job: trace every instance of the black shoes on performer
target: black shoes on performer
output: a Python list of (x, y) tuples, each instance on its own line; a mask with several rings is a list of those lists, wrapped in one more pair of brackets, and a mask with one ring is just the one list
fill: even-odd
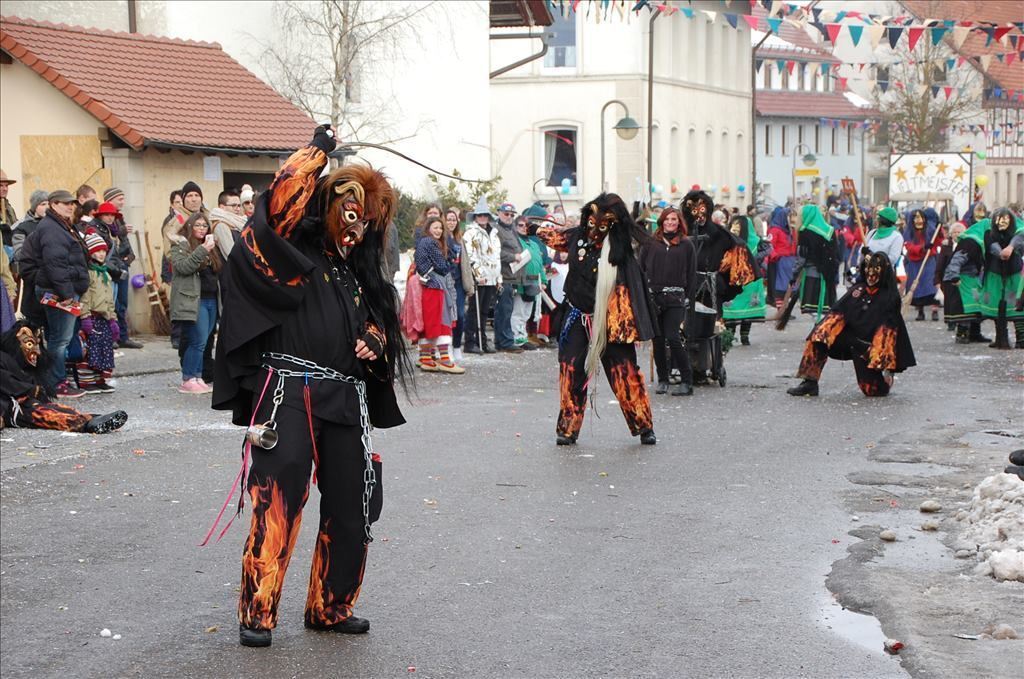
[(819, 396), (819, 391), (818, 382), (814, 380), (804, 379), (798, 386), (788, 389), (787, 394), (795, 396)]
[(659, 395), (666, 394), (669, 388), (669, 382), (659, 382), (655, 390), (655, 394)]
[(656, 445), (657, 439), (653, 429), (648, 429), (641, 432), (640, 437), (640, 441), (642, 445)]
[(1016, 475), (1024, 481), (1024, 449), (1019, 449), (1010, 453), (1009, 458), (1011, 465), (1004, 468), (1004, 473)]
[(120, 410), (104, 415), (93, 415), (91, 419), (84, 425), (83, 429), (84, 433), (101, 434), (109, 433), (116, 430), (123, 426), (127, 421), (128, 417), (125, 412)]
[(351, 616), (340, 622), (330, 625), (316, 625), (307, 621), (303, 625), (308, 629), (318, 631), (339, 633), (346, 634), (364, 634), (368, 632), (370, 628), (370, 623), (367, 619)]
[(568, 436), (561, 434), (556, 434), (556, 445), (561, 446), (568, 446), (576, 444), (576, 438)]
[[(369, 630), (370, 624), (367, 619), (352, 616), (336, 624), (324, 626), (315, 625), (307, 621), (303, 625), (308, 629), (319, 631), (348, 634), (366, 634)], [(272, 642), (272, 630), (250, 628), (239, 624), (239, 640), (241, 645), (249, 647), (269, 647)]]
[(250, 628), (240, 624), (239, 627), (239, 640), (241, 645), (249, 647), (267, 647), (271, 645), (272, 641), (272, 630), (268, 629), (258, 629)]
[(674, 386), (671, 391), (671, 396), (689, 396), (693, 394), (693, 388), (691, 384), (685, 382)]

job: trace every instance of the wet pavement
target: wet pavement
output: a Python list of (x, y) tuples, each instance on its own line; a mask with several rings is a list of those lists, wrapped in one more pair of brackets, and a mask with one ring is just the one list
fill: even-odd
[[(753, 329), (753, 347), (737, 347), (727, 356), (729, 386), (700, 388), (693, 397), (654, 396), (657, 447), (641, 447), (630, 437), (604, 380), (577, 447), (554, 447), (558, 371), (554, 351), (468, 358), (466, 376), (419, 375), (406, 427), (374, 433), (384, 464), (385, 509), (376, 531), (357, 612), (373, 622), (368, 636), (340, 638), (303, 629), (302, 611), (316, 524), (317, 494), (314, 488), (282, 597), (280, 622), (271, 649), (239, 648), (235, 610), (247, 511), (219, 544), (198, 548), (238, 470), (241, 430), (209, 407), (209, 397), (178, 394), (175, 351), (155, 338), (142, 351), (125, 353), (117, 393), (80, 399), (74, 405), (96, 412), (123, 407), (132, 418), (121, 432), (101, 437), (5, 429), (0, 454), (0, 569), (4, 677), (323, 677), (587, 677), (602, 676), (867, 677), (964, 676), (948, 657), (916, 665), (882, 653), (876, 637), (891, 634), (891, 622), (853, 619), (834, 602), (824, 580), (861, 540), (850, 504), (859, 474), (883, 474), (887, 468), (870, 454), (886, 439), (1008, 425), (1020, 411), (1022, 353), (956, 346), (940, 323), (910, 323), (920, 366), (899, 377), (889, 399), (863, 399), (849, 363), (829, 363), (817, 399), (787, 397), (809, 322), (801, 318), (782, 334), (762, 325)], [(854, 574), (837, 573), (839, 592), (858, 583)], [(1014, 641), (993, 652), (1020, 653)], [(100, 637), (105, 627), (121, 639)]]

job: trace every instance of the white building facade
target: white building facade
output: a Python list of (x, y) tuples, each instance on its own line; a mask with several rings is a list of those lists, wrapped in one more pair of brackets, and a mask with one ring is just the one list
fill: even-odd
[[(650, 126), (650, 182), (654, 200), (676, 201), (694, 184), (715, 192), (715, 199), (735, 206), (749, 201), (737, 188), (751, 185), (751, 59), (750, 30), (742, 20), (733, 29), (719, 13), (713, 20), (699, 10), (721, 10), (721, 3), (695, 2), (693, 19), (680, 12), (651, 21), (646, 11), (597, 23), (583, 15), (555, 16), (549, 50), (545, 56), (491, 79), (491, 112), (492, 171), (501, 177), (518, 208), (539, 199), (552, 203), (560, 197), (571, 212), (604, 189), (618, 193), (628, 202), (648, 199), (648, 122)], [(526, 48), (520, 40), (491, 40), (491, 70), (525, 57), (538, 43)], [(627, 113), (619, 103), (608, 105), (602, 126), (601, 109), (612, 100), (619, 100), (642, 128), (633, 139), (621, 139), (612, 128)], [(653, 25), (653, 112), (648, 109), (648, 49)], [(604, 184), (602, 188), (601, 137), (605, 142)]]

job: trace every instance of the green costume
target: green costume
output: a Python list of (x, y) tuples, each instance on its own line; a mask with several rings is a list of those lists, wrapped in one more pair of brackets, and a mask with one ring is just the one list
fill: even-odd
[[(954, 287), (960, 301), (960, 308), (956, 308), (956, 304), (947, 304), (945, 318), (953, 322), (960, 322), (980, 319), (981, 312), (982, 280), (981, 275), (972, 275), (960, 271), (959, 276), (959, 285)], [(966, 240), (974, 242), (981, 255), (980, 268), (985, 258), (984, 252), (985, 246), (984, 241), (985, 233), (989, 227), (989, 219), (978, 221), (961, 234), (957, 240), (958, 244)], [(948, 294), (954, 289), (944, 285), (944, 294)]]
[[(1024, 290), (1024, 280), (1021, 273), (1021, 256), (1016, 252), (1007, 260), (1002, 260), (988, 250), (994, 242), (994, 228), (989, 218), (981, 221), (972, 226), (969, 231), (982, 226), (983, 246), (986, 261), (984, 277), (982, 281), (980, 300), (980, 309), (984, 318), (999, 319), (1001, 302), (1005, 302), (1005, 319), (1012, 321), (1024, 319), (1024, 311), (1019, 311), (1015, 308)], [(1009, 226), (1010, 238), (1013, 239), (1024, 230), (1024, 222), (1015, 217)]]
[(835, 229), (825, 221), (817, 206), (809, 204), (802, 207), (801, 214), (801, 224), (798, 237), (798, 262), (802, 262), (800, 286), (800, 304), (802, 313), (815, 313), (815, 322), (820, 320), (823, 314), (836, 300), (836, 281), (838, 274), (838, 244), (834, 237)]
[[(742, 292), (732, 300), (723, 304), (723, 318), (727, 321), (746, 321), (761, 322), (765, 320), (766, 302), (766, 292), (765, 281), (763, 277), (759, 277), (743, 287)], [(757, 234), (750, 219), (745, 217), (746, 245), (751, 254), (752, 259), (756, 260), (758, 248), (762, 240)]]

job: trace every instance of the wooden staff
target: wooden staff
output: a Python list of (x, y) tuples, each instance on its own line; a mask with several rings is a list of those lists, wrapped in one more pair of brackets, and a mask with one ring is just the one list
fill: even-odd
[(903, 297), (903, 305), (908, 306), (913, 299), (913, 295), (919, 283), (927, 262), (932, 252), (936, 236), (943, 232), (940, 225), (936, 230), (927, 246), (925, 256), (921, 262), (920, 268), (912, 284)]

